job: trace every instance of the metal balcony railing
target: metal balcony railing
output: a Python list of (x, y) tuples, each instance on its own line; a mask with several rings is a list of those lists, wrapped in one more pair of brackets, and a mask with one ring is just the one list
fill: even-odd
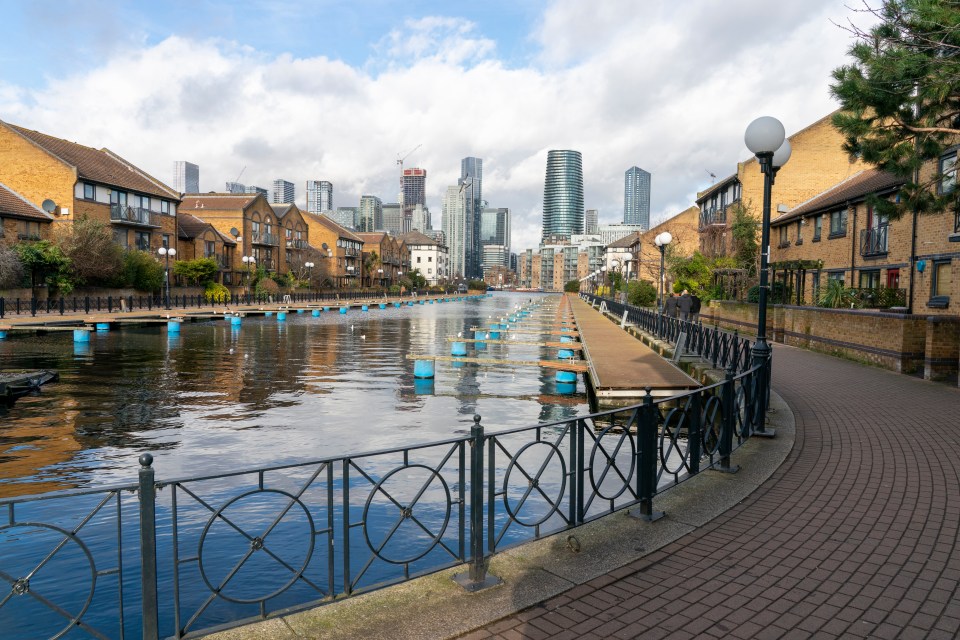
[(862, 257), (884, 255), (888, 253), (888, 226), (884, 225), (879, 227), (866, 229), (861, 230), (860, 241), (860, 253)]
[(308, 243), (306, 240), (298, 239), (287, 239), (285, 244), (286, 248), (299, 249), (305, 249), (308, 247)]
[(110, 207), (111, 222), (115, 222), (154, 227), (161, 227), (160, 214), (141, 207), (135, 207), (112, 203)]
[(700, 215), (700, 227), (702, 228), (714, 225), (726, 225), (726, 208), (712, 208), (707, 210), (702, 211)]
[(252, 232), (252, 242), (258, 244), (277, 246), (279, 245), (279, 236), (276, 234), (261, 232)]

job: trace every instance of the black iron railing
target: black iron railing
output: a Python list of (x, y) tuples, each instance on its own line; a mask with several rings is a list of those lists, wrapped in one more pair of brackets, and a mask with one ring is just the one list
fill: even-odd
[(130, 206), (114, 203), (110, 205), (110, 214), (112, 222), (121, 222), (153, 227), (161, 227), (160, 214), (141, 207)]
[(863, 257), (884, 255), (888, 253), (888, 225), (883, 225), (878, 227), (865, 229), (861, 230), (860, 239), (860, 253)]
[[(486, 572), (490, 556), (507, 548), (567, 530), (625, 508), (635, 508), (634, 516), (656, 520), (654, 497), (709, 468), (731, 469), (731, 453), (753, 434), (762, 411), (757, 392), (764, 366), (736, 374), (731, 367), (723, 381), (675, 397), (656, 400), (648, 393), (641, 404), (568, 420), (488, 433), (476, 415), (469, 436), (368, 453), (184, 479), (156, 480), (150, 454), (141, 455), (139, 483), (96, 491), (67, 492), (0, 500), (0, 594), (0, 615), (5, 621), (5, 639), (53, 638), (76, 626), (95, 637), (188, 637), (365, 592), (461, 564), (469, 569), (456, 579), (470, 590), (496, 580)], [(69, 550), (74, 556), (57, 571), (53, 563)]]
[(722, 208), (712, 208), (702, 211), (699, 218), (699, 227), (702, 229), (709, 226), (716, 225), (726, 225), (726, 207)]
[[(0, 318), (13, 315), (63, 315), (72, 313), (145, 311), (164, 307), (163, 295), (152, 295), (60, 297), (48, 298), (0, 298)], [(301, 292), (289, 294), (280, 293), (273, 295), (234, 294), (220, 301), (207, 300), (204, 295), (172, 295), (170, 301), (173, 309), (186, 309), (214, 306), (231, 306), (285, 302), (285, 296), (290, 295), (289, 303), (304, 304), (324, 302), (345, 302), (384, 295), (382, 289), (350, 289), (320, 292)], [(404, 296), (418, 295), (422, 296), (431, 294), (429, 290), (405, 291)], [(455, 290), (451, 286), (447, 292)]]

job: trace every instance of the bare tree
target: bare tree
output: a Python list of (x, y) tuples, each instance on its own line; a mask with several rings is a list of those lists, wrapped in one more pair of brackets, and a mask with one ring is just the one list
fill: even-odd
[(24, 268), (16, 252), (12, 247), (4, 245), (0, 245), (0, 289), (5, 289), (18, 287), (22, 283), (24, 275)]

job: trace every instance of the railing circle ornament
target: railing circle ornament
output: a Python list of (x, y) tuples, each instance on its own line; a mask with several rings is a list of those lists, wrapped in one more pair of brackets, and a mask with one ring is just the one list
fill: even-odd
[[(663, 421), (658, 444), (660, 464), (663, 471), (674, 476), (685, 470), (689, 470), (689, 447), (681, 447), (679, 441), (683, 430), (689, 418), (686, 407), (675, 407), (669, 411)], [(671, 466), (671, 460), (679, 460), (676, 467)]]
[[(592, 489), (596, 495), (605, 500), (614, 500), (619, 497), (630, 488), (630, 479), (633, 475), (637, 460), (635, 443), (630, 437), (627, 429), (618, 427), (621, 431), (619, 440), (612, 456), (608, 455), (605, 449), (601, 446), (603, 439), (616, 427), (610, 426), (601, 431), (595, 441), (590, 454), (590, 466), (589, 475)], [(619, 470), (616, 460), (620, 448), (625, 440), (629, 444), (630, 452), (630, 465), (627, 474), (618, 474), (624, 481), (618, 491), (611, 495), (605, 495), (601, 489), (607, 474), (612, 470)], [(603, 472), (597, 477), (596, 455), (601, 452), (606, 462), (603, 466)]]
[[(382, 477), (374, 486), (367, 498), (363, 513), (363, 519), (365, 523), (370, 521), (369, 513), (374, 500), (379, 494), (397, 509), (398, 519), (388, 531), (385, 537), (378, 545), (370, 539), (369, 527), (363, 526), (364, 537), (369, 548), (377, 557), (389, 563), (400, 565), (412, 563), (424, 557), (438, 545), (445, 533), (451, 517), (451, 496), (449, 487), (438, 471), (425, 465), (415, 464), (397, 467)], [(434, 534), (416, 515), (415, 508), (419, 499), (430, 490), (436, 479), (445, 496), (443, 521), (438, 532)], [(427, 477), (410, 500), (399, 500), (396, 493), (405, 487), (401, 486), (390, 490), (389, 481), (402, 472), (407, 476), (401, 479), (406, 481), (419, 470), (426, 471)], [(418, 531), (426, 534), (428, 543), (425, 548), (407, 557), (393, 557), (385, 552), (390, 542), (397, 539), (410, 546)], [(409, 534), (412, 528), (414, 535)]]
[[(254, 604), (271, 599), (284, 592), (302, 577), (313, 555), (316, 531), (312, 517), (306, 505), (295, 496), (285, 491), (274, 489), (256, 489), (239, 495), (226, 502), (212, 514), (201, 533), (198, 545), (198, 564), (202, 579), (210, 591), (225, 600), (241, 604)], [(227, 587), (254, 554), (270, 556), (276, 564), (292, 574), (289, 580), (269, 593), (256, 597), (241, 597), (227, 593)], [(305, 517), (308, 530), (305, 535), (285, 536), (296, 540), (309, 540), (301, 563), (296, 568), (274, 552), (268, 543), (268, 535), (285, 521), (290, 522), (294, 520), (290, 513), (295, 505)], [(246, 540), (245, 544), (237, 549), (238, 559), (219, 586), (214, 586), (205, 560), (214, 554), (221, 558), (231, 553), (232, 549), (225, 551), (223, 541), (211, 542), (211, 551), (206, 551), (208, 535), (217, 522), (221, 522)], [(237, 504), (250, 499), (262, 500), (266, 497), (268, 500), (285, 499), (286, 504), (277, 510), (275, 519), (264, 532), (254, 535), (249, 534), (226, 513), (231, 506), (238, 505), (238, 514), (242, 517), (251, 514), (265, 514), (262, 508), (242, 508)], [(267, 578), (258, 569), (258, 582)], [(289, 552), (289, 546), (282, 545), (283, 552)]]
[[(567, 478), (567, 467), (564, 458), (556, 445), (542, 441), (535, 441), (528, 444), (519, 449), (512, 459), (506, 470), (503, 480), (503, 496), (504, 506), (511, 519), (523, 526), (532, 527), (542, 524), (558, 511), (560, 507), (560, 501), (565, 494)], [(559, 460), (561, 480), (556, 498), (548, 497), (542, 487), (541, 478), (543, 473), (549, 466), (549, 461), (555, 454)], [(527, 499), (534, 490), (538, 492), (546, 504), (550, 505), (550, 509), (538, 520), (523, 520), (518, 516), (526, 503)], [(546, 456), (537, 473), (531, 477), (519, 462), (521, 456), (528, 452), (532, 451), (536, 448), (548, 448)], [(526, 489), (516, 509), (510, 504), (510, 479), (515, 469), (526, 477)]]
[(723, 414), (722, 400), (717, 396), (712, 394), (703, 405), (701, 422), (702, 428), (702, 445), (704, 453), (711, 455), (716, 454), (719, 450), (721, 437)]
[[(28, 601), (46, 607), (54, 615), (49, 618), (54, 621), (60, 616), (68, 620), (65, 626), (49, 638), (55, 640), (62, 637), (77, 626), (91, 604), (96, 585), (97, 572), (95, 562), (91, 552), (81, 539), (64, 529), (50, 524), (31, 522), (24, 522), (0, 526), (0, 557), (5, 558), (0, 568), (0, 584), (9, 585), (9, 590), (0, 588), (0, 610)], [(52, 594), (44, 591), (45, 582), (37, 579), (44, 568), (49, 567), (48, 571), (57, 571), (54, 562), (57, 555), (63, 556), (63, 549), (69, 544), (74, 545), (81, 551), (87, 562), (90, 574), (89, 589), (83, 602), (75, 614), (66, 609), (72, 605), (62, 600), (83, 592), (74, 580), (64, 581), (55, 578), (52, 583), (62, 588), (63, 593)], [(22, 545), (29, 539), (29, 553), (11, 548), (12, 553), (7, 554), (4, 548), (17, 546), (17, 541)], [(54, 534), (55, 541), (51, 541), (48, 548), (39, 530)], [(17, 619), (19, 615), (15, 613), (10, 617)], [(21, 574), (11, 576), (10, 571)], [(19, 560), (24, 566), (16, 566)]]

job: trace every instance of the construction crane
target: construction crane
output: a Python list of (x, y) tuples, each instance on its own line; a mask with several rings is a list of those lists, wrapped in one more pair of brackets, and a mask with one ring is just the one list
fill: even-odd
[(234, 182), (237, 183), (239, 183), (239, 181), (245, 171), (245, 169), (248, 167), (245, 165), (240, 172)]
[(423, 144), (421, 143), (403, 155), (398, 154), (396, 163), (400, 168), (400, 197), (399, 197), (401, 208), (402, 210), (403, 204), (403, 164), (407, 157), (408, 157), (420, 148)]

